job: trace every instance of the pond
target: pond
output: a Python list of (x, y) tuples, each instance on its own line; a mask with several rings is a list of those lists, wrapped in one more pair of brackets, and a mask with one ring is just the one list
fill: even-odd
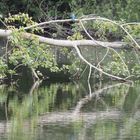
[(127, 140), (138, 140), (140, 137), (140, 84), (138, 80), (132, 85), (125, 83), (119, 83), (111, 81), (107, 82), (99, 82), (90, 84), (90, 90), (86, 80), (85, 82), (80, 81), (76, 82), (66, 82), (62, 83), (42, 82), (37, 82), (32, 85), (28, 85), (28, 81), (21, 84), (5, 85), (0, 85), (0, 140), (67, 140)]

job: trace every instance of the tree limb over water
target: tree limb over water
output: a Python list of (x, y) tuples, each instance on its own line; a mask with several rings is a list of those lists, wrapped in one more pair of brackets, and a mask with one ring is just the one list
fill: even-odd
[[(87, 21), (95, 20), (99, 20), (112, 23), (113, 24), (119, 27), (128, 37), (135, 45), (134, 47), (136, 48), (140, 48), (139, 44), (137, 42), (128, 31), (124, 28), (124, 24), (121, 24), (115, 21), (108, 19), (100, 17), (87, 17), (85, 18), (77, 19), (73, 21), (74, 20), (68, 19), (58, 20), (54, 20), (40, 23), (26, 27), (24, 27), (25, 32), (26, 30), (40, 26), (45, 26), (43, 25), (54, 23), (58, 23), (71, 22), (71, 21), (75, 22), (79, 22), (86, 34), (91, 40), (81, 39), (83, 40), (70, 40), (58, 39), (50, 38), (38, 35), (32, 34), (34, 33), (21, 32), (21, 38), (32, 40), (36, 38), (38, 39), (40, 43), (44, 43), (55, 46), (62, 47), (71, 47), (75, 48), (76, 51), (81, 60), (85, 62), (86, 64), (104, 74), (112, 78), (119, 80), (127, 81), (127, 78), (123, 78), (110, 74), (95, 66), (85, 59), (81, 53), (78, 47), (79, 46), (94, 46), (92, 47), (98, 46), (103, 47), (108, 49), (109, 48), (115, 52), (121, 60), (122, 62), (127, 68), (129, 75), (128, 77), (131, 77), (130, 73), (126, 64), (125, 64), (123, 59), (118, 53), (115, 49), (122, 49), (129, 48), (131, 47), (127, 44), (129, 43), (119, 41), (111, 42), (100, 41), (96, 40), (92, 37), (90, 35), (82, 22)], [(6, 30), (0, 29), (0, 37), (8, 37), (12, 36), (12, 33), (14, 33), (14, 30)], [(20, 32), (22, 30), (15, 30)], [(37, 77), (36, 75), (35, 77)]]
[[(60, 40), (44, 37), (37, 35), (36, 35), (29, 33), (24, 33), (23, 31), (22, 36), (23, 38), (30, 39), (38, 38), (41, 43), (46, 43), (52, 45), (66, 47), (73, 47), (75, 48), (78, 55), (82, 60), (90, 66), (94, 68), (100, 72), (101, 72), (106, 75), (110, 77), (114, 78), (118, 80), (122, 80), (127, 81), (123, 79), (125, 78), (123, 78), (109, 74), (105, 72), (101, 69), (98, 68), (87, 61), (82, 55), (79, 50), (77, 46), (99, 46), (99, 44), (103, 44), (101, 45), (107, 48), (110, 47), (118, 48), (122, 48), (125, 47), (125, 43), (118, 42), (114, 42), (110, 43), (111, 42), (105, 42), (90, 40), (77, 40), (73, 41), (69, 40)], [(12, 32), (11, 30), (4, 30), (0, 29), (0, 37), (11, 37), (9, 36), (13, 33)]]
[[(73, 47), (73, 43), (74, 44), (78, 46), (99, 46), (99, 44), (100, 44), (105, 47), (116, 48), (116, 49), (119, 48), (119, 49), (124, 48), (128, 48), (128, 44), (127, 43), (118, 41), (114, 42), (107, 42), (99, 41), (95, 40), (97, 41), (89, 40), (73, 40), (75, 41), (69, 40), (62, 40), (49, 38), (33, 34), (29, 33), (23, 33), (23, 38), (30, 39), (34, 38), (32, 37), (37, 37), (41, 43), (46, 43), (52, 45), (66, 47)], [(10, 30), (6, 30), (0, 29), (0, 37), (9, 37), (12, 33), (12, 31)]]

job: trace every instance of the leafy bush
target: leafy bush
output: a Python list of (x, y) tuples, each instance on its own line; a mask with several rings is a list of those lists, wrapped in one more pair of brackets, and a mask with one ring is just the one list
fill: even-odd
[[(1, 58), (0, 65), (0, 69), (1, 73), (0, 74), (4, 76), (6, 75), (6, 73), (14, 74), (16, 71), (16, 69), (22, 66), (25, 66), (36, 71), (39, 67), (42, 67), (48, 69), (52, 72), (56, 72), (60, 71), (60, 70), (57, 65), (55, 57), (53, 51), (54, 48), (49, 46), (48, 44), (44, 44), (40, 43), (37, 37), (32, 36), (32, 38), (28, 39), (30, 40), (23, 38), (24, 28), (24, 26), (27, 26), (35, 24), (31, 17), (28, 16), (28, 14), (21, 14), (21, 13), (18, 15), (13, 15), (8, 18), (5, 19), (6, 23), (8, 23), (8, 28), (10, 28), (14, 31), (13, 32), (9, 40), (10, 45), (8, 47), (8, 54), (6, 54), (8, 58), (7, 57), (8, 62), (6, 62), (6, 58), (4, 57)], [(39, 28), (34, 28), (29, 31), (33, 33), (36, 32), (43, 32), (43, 30)], [(19, 27), (21, 29), (16, 29), (15, 26)], [(12, 67), (12, 69), (8, 66), (11, 65)]]

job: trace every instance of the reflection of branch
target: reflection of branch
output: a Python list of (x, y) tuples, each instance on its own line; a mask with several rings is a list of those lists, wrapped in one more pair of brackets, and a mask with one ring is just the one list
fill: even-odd
[(94, 92), (90, 95), (88, 95), (81, 99), (77, 104), (73, 112), (75, 114), (79, 113), (81, 108), (83, 107), (83, 105), (90, 101), (92, 98), (96, 96), (97, 97), (99, 97), (99, 94), (103, 94), (104, 92), (103, 91), (108, 89), (120, 86), (124, 84), (125, 83), (119, 83), (114, 85), (108, 86), (107, 86)]
[(7, 134), (7, 131), (8, 133), (11, 125), (11, 123), (10, 122), (0, 121), (0, 138), (3, 138), (1, 137), (3, 134)]
[(112, 110), (108, 111), (104, 111), (92, 113), (91, 112), (89, 113), (82, 113), (74, 115), (72, 112), (54, 112), (46, 114), (41, 116), (39, 120), (39, 124), (46, 125), (44, 124), (53, 123), (60, 123), (64, 125), (65, 124), (66, 124), (76, 121), (84, 121), (82, 122), (93, 124), (97, 122), (97, 120), (102, 120), (115, 119), (119, 119), (120, 117), (120, 111), (117, 111)]
[(5, 116), (7, 122), (8, 120), (8, 111), (7, 106), (7, 102), (4, 102), (5, 112)]
[(126, 139), (127, 137), (125, 136), (128, 136), (130, 138), (129, 136), (131, 135), (131, 130), (132, 130), (134, 125), (136, 125), (136, 123), (140, 121), (140, 111), (138, 111), (132, 116), (134, 117), (130, 117), (128, 121), (125, 123), (123, 128), (121, 129), (120, 130), (120, 135), (118, 139), (120, 140), (124, 139), (124, 135)]
[(117, 101), (117, 104), (120, 108), (122, 111), (123, 107), (124, 103), (125, 104), (126, 99), (129, 89), (128, 87), (126, 90), (125, 88), (125, 92), (121, 99), (120, 99), (118, 103)]
[(138, 108), (140, 104), (140, 94), (139, 94), (134, 104), (133, 110), (131, 111), (135, 112)]

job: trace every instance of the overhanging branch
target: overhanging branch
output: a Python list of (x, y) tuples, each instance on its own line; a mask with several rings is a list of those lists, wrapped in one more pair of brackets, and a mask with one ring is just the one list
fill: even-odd
[[(45, 37), (29, 33), (23, 33), (23, 38), (30, 39), (34, 38), (32, 37), (37, 37), (41, 43), (46, 43), (52, 45), (66, 47), (73, 47), (73, 43), (74, 44), (77, 46), (99, 46), (99, 44), (100, 44), (105, 47), (116, 48), (121, 49), (126, 48), (129, 46), (124, 42), (119, 42), (121, 41), (113, 42), (106, 42), (89, 40), (73, 40), (75, 41), (69, 40), (61, 40), (50, 38)], [(0, 37), (7, 37), (11, 35), (12, 33), (12, 31), (10, 30), (6, 30), (0, 29)]]

